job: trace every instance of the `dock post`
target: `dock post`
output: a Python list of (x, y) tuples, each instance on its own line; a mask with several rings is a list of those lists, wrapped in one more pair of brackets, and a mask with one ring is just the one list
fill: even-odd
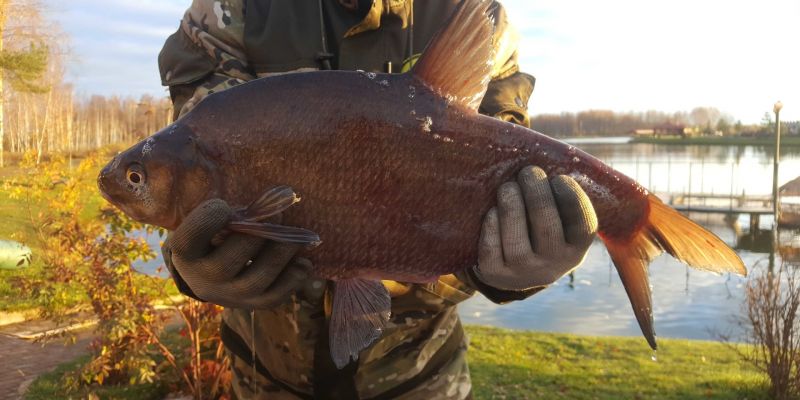
[(731, 167), (730, 184), (729, 205), (731, 210), (733, 209), (734, 189), (734, 176), (735, 176), (734, 172), (734, 168), (735, 164), (733, 163), (732, 162)]
[(692, 183), (692, 171), (693, 163), (689, 162), (688, 184), (687, 191), (687, 210), (690, 211), (691, 209)]
[(759, 230), (760, 222), (760, 215), (756, 213), (751, 213), (750, 215), (749, 213), (750, 225), (750, 235), (754, 238)]
[(775, 103), (773, 110), (775, 114), (776, 122), (776, 127), (775, 150), (773, 165), (773, 191), (772, 195), (773, 199), (773, 215), (774, 219), (773, 226), (773, 251), (777, 250), (778, 244), (778, 224), (780, 216), (780, 212), (778, 186), (778, 177), (780, 158), (780, 111), (782, 108), (782, 103), (779, 101)]
[[(700, 187), (700, 192), (701, 194), (705, 194), (704, 185), (704, 175), (705, 163), (704, 158), (701, 158), (701, 169), (700, 176), (701, 180)], [(705, 201), (704, 204), (705, 206)]]
[(669, 153), (667, 156), (667, 174), (666, 172), (667, 180), (667, 193), (672, 193), (671, 188), (671, 179), (672, 175), (671, 170), (671, 159)]

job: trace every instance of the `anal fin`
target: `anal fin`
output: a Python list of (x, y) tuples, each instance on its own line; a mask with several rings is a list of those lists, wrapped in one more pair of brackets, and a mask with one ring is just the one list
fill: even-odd
[(332, 308), (329, 329), (329, 340), (331, 355), (336, 366), (340, 369), (347, 365), (351, 360), (357, 360), (360, 352), (370, 345), (381, 336), (389, 320), (391, 309), (391, 302), (388, 290), (380, 281), (376, 281), (360, 279), (346, 279), (335, 282)]

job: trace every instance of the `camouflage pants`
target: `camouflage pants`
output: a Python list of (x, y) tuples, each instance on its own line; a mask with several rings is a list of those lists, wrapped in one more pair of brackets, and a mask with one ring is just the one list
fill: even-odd
[[(399, 396), (379, 395), (373, 399), (385, 399), (414, 400), (418, 399), (433, 400), (457, 400), (472, 399), (471, 392), (471, 383), (468, 366), (466, 360), (467, 343), (464, 343), (453, 356), (452, 361), (426, 381), (422, 382), (415, 388)], [(232, 384), (232, 390), (236, 399), (273, 400), (290, 400), (320, 398), (325, 398), (328, 396), (298, 393), (291, 389), (275, 383), (259, 373), (253, 374), (253, 368), (249, 363), (235, 355), (230, 354), (233, 377)]]

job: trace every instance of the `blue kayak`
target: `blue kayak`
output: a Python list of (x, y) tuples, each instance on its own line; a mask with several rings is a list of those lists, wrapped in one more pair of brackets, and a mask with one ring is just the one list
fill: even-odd
[(19, 269), (29, 266), (31, 261), (31, 249), (23, 244), (17, 242), (6, 240), (0, 240), (0, 269)]

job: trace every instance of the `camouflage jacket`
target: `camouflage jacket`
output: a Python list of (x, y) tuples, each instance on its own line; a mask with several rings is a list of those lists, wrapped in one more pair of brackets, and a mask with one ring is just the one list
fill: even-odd
[[(455, 306), (478, 290), (497, 303), (524, 299), (542, 288), (516, 292), (501, 291), (484, 285), (468, 269), (462, 274), (445, 276), (430, 284), (413, 284), (385, 281), (392, 297), (392, 314), (390, 325), (379, 340), (361, 354), (359, 360), (338, 371), (329, 356), (326, 325), (329, 314), (329, 282), (311, 279), (280, 306), (256, 311), (253, 319), (249, 310), (225, 309), (221, 336), (233, 357), (234, 391), (239, 398), (354, 398), (461, 399), (470, 397), (471, 385), (465, 356), (467, 343)], [(207, 95), (259, 77), (282, 73), (330, 68), (385, 71), (390, 62), (396, 73), (419, 53), (457, 4), (459, 0), (304, 0), (286, 1), (254, 0), (194, 0), (181, 22), (178, 31), (168, 39), (158, 59), (163, 83), (169, 88), (177, 116), (184, 114)], [(507, 22), (504, 9), (498, 3), (494, 9), (496, 51), (493, 78), (479, 112), (528, 126), (527, 102), (533, 90), (534, 78), (520, 72), (516, 60), (517, 34)], [(196, 297), (171, 267), (174, 279), (184, 293)]]

